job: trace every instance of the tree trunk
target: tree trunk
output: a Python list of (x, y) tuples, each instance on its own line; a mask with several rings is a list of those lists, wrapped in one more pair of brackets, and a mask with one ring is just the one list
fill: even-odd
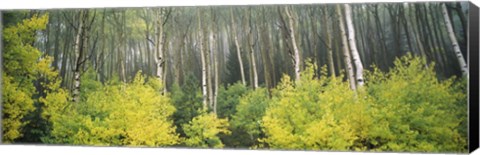
[(230, 11), (231, 19), (232, 29), (234, 37), (234, 41), (235, 43), (238, 61), (239, 61), (241, 77), (243, 86), (244, 85), (246, 85), (244, 69), (244, 67), (242, 59), (240, 47), (238, 39), (236, 25), (233, 13), (233, 8), (231, 8)]
[(352, 90), (356, 90), (355, 78), (354, 76), (353, 67), (351, 61), (348, 44), (347, 41), (347, 36), (345, 30), (345, 25), (342, 18), (341, 8), (339, 4), (337, 4), (336, 9), (337, 16), (339, 23), (340, 30), (341, 34), (343, 51), (344, 55), (344, 60), (347, 72), (347, 76)]
[(65, 31), (65, 35), (64, 37), (65, 39), (63, 43), (63, 50), (62, 54), (60, 74), (63, 80), (62, 79), (61, 85), (66, 88), (68, 88), (69, 84), (69, 78), (67, 78), (67, 75), (69, 71), (67, 71), (67, 66), (68, 66), (67, 62), (70, 58), (69, 56), (71, 49), (69, 45), (70, 42), (71, 44), (71, 38), (73, 38), (69, 36), (71, 36), (72, 27), (67, 27)]
[(57, 29), (55, 33), (56, 33), (55, 36), (54, 47), (53, 51), (54, 49), (54, 56), (53, 54), (54, 61), (53, 59), (52, 65), (54, 68), (59, 69), (58, 63), (59, 59), (59, 42), (60, 38), (59, 40), (61, 30), (60, 25), (61, 21), (60, 23), (59, 13), (57, 13), (56, 16), (57, 18), (55, 19), (59, 21), (56, 21), (57, 23), (55, 27)]
[[(206, 66), (207, 84), (207, 89), (208, 99), (208, 104), (209, 108), (212, 108), (213, 106), (213, 97), (212, 80), (213, 82), (212, 69), (212, 41), (211, 43), (212, 32), (208, 32), (210, 31), (207, 29), (204, 31), (209, 33), (205, 36), (208, 36), (208, 40), (204, 41), (207, 42), (209, 47), (206, 51), (205, 49), (206, 62)], [(209, 26), (211, 26), (210, 24)]]
[(327, 42), (326, 41), (327, 47), (327, 58), (330, 74), (333, 78), (334, 77), (336, 76), (335, 72), (335, 68), (333, 58), (332, 42), (331, 37), (331, 30), (328, 25), (328, 13), (327, 6), (324, 6), (323, 11), (324, 14), (323, 17), (324, 33), (326, 34), (326, 38)]
[(407, 43), (409, 51), (412, 52), (413, 52), (412, 42), (411, 41), (410, 32), (408, 28), (408, 25), (407, 20), (405, 16), (406, 13), (405, 12), (407, 6), (406, 5), (402, 5), (404, 6), (400, 8), (401, 13), (400, 11), (400, 13), (403, 26), (405, 34), (406, 34)]
[(218, 85), (219, 81), (218, 80), (218, 62), (217, 58), (218, 56), (217, 39), (217, 35), (216, 35), (218, 32), (216, 27), (217, 25), (215, 13), (213, 8), (211, 8), (211, 14), (212, 18), (211, 29), (210, 48), (211, 48), (210, 52), (212, 60), (210, 64), (212, 73), (209, 75), (212, 75), (213, 81), (214, 82), (210, 84), (211, 99), (210, 97), (211, 103), (211, 109), (212, 107), (214, 113), (216, 114), (217, 113), (216, 108), (217, 101)]
[[(269, 35), (270, 29), (267, 23), (265, 22), (264, 21), (261, 25), (261, 27), (263, 30), (261, 33), (262, 46), (261, 47), (260, 55), (263, 62), (263, 69), (266, 87), (268, 92), (270, 93), (270, 88), (272, 88), (272, 80), (271, 76), (272, 72), (271, 69), (271, 65), (269, 53), (273, 50), (273, 47), (270, 40)], [(266, 21), (265, 12), (265, 7), (262, 7), (262, 20), (265, 21)]]
[(377, 33), (377, 37), (380, 39), (381, 51), (380, 49), (378, 53), (382, 53), (379, 55), (382, 55), (383, 58), (381, 58), (383, 65), (378, 64), (385, 69), (388, 67), (388, 63), (387, 56), (388, 51), (387, 46), (385, 42), (386, 39), (385, 38), (383, 27), (382, 28), (381, 22), (379, 18), (378, 8), (378, 4), (375, 4), (374, 7), (374, 14), (376, 29)]
[(448, 16), (446, 5), (447, 4), (442, 4), (442, 8), (445, 21), (445, 25), (446, 25), (453, 48), (458, 61), (460, 65), (460, 68), (464, 77), (467, 77), (468, 75), (468, 68), (466, 62), (460, 49), (452, 27), (452, 24), (449, 17)]
[[(420, 29), (414, 25), (418, 25), (414, 19), (412, 18), (415, 18), (413, 12), (414, 4), (412, 4), (409, 6), (410, 10), (409, 15), (412, 26), (412, 33), (414, 37), (414, 39), (417, 45), (419, 55), (423, 57), (428, 60), (423, 43), (421, 41), (420, 33)], [(408, 25), (408, 20), (407, 23)]]
[(73, 98), (73, 102), (79, 103), (80, 91), (80, 74), (83, 51), (81, 46), (83, 45), (84, 33), (85, 16), (86, 12), (80, 9), (79, 14), (79, 25), (77, 28), (77, 33), (75, 37), (75, 48), (74, 46), (75, 52), (75, 63), (74, 74), (73, 78), (74, 78)]
[(467, 21), (464, 13), (462, 9), (461, 4), (460, 2), (456, 2), (456, 7), (454, 7), (455, 10), (460, 19), (463, 31), (463, 40), (464, 42), (467, 41), (467, 32), (468, 34), (467, 29), (468, 31), (467, 26)]
[[(213, 110), (216, 115), (217, 112), (217, 99), (218, 93), (219, 83), (218, 64), (218, 58), (217, 60), (218, 54), (218, 50), (215, 50), (213, 54), (214, 68), (214, 82), (215, 86), (214, 91), (213, 106)], [(214, 34), (213, 40), (215, 41), (216, 37)], [(215, 43), (214, 45), (216, 45)]]
[[(165, 83), (163, 76), (164, 72), (164, 67), (165, 61), (163, 47), (164, 42), (163, 39), (163, 30), (162, 15), (162, 11), (163, 11), (160, 7), (159, 9), (154, 11), (155, 13), (155, 51), (154, 49), (156, 68), (156, 77), (163, 83), (161, 84), (166, 84)], [(164, 85), (163, 85), (163, 87), (167, 87)]]
[(207, 70), (205, 57), (204, 44), (203, 37), (204, 39), (202, 28), (201, 15), (202, 11), (198, 10), (197, 14), (198, 22), (198, 27), (199, 39), (197, 39), (201, 42), (197, 44), (201, 45), (200, 46), (201, 61), (202, 67), (202, 89), (203, 105), (203, 109), (206, 110), (207, 110)]
[(295, 20), (291, 14), (290, 10), (287, 5), (286, 7), (285, 5), (285, 11), (288, 19), (289, 27), (289, 33), (293, 48), (294, 60), (294, 64), (295, 80), (298, 81), (300, 80), (300, 63), (301, 65), (300, 57), (300, 53), (297, 46), (295, 37), (294, 24)]
[(358, 86), (360, 87), (364, 85), (363, 70), (363, 65), (361, 61), (360, 56), (357, 49), (356, 45), (354, 28), (351, 16), (351, 8), (349, 4), (344, 4), (345, 9), (345, 13), (348, 31), (348, 39), (352, 57), (355, 65), (356, 71), (356, 81)]
[(247, 13), (246, 19), (248, 17), (249, 22), (248, 23), (248, 39), (251, 62), (251, 66), (253, 74), (253, 81), (252, 85), (253, 89), (256, 89), (258, 86), (258, 76), (256, 64), (255, 50), (254, 48), (256, 43), (256, 39), (255, 41), (254, 38), (253, 34), (258, 34), (253, 32), (254, 30), (252, 24), (253, 24), (252, 21), (251, 11), (249, 8), (246, 13)]

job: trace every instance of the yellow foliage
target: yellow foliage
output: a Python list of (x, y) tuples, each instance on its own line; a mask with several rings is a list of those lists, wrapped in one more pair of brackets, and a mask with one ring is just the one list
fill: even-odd
[(193, 118), (193, 120), (188, 123), (183, 125), (183, 128), (187, 136), (187, 138), (184, 143), (188, 146), (207, 148), (210, 147), (217, 148), (221, 148), (224, 146), (220, 139), (218, 138), (218, 134), (222, 133), (225, 134), (229, 134), (231, 133), (228, 129), (229, 124), (227, 119), (221, 119), (217, 118), (216, 114), (212, 113), (208, 113), (204, 112), (204, 113)]
[(54, 113), (59, 116), (52, 120), (53, 125), (52, 136), (52, 143), (106, 146), (165, 146), (177, 144), (179, 140), (178, 136), (175, 132), (175, 128), (170, 118), (175, 110), (167, 96), (161, 94), (153, 88), (145, 84), (144, 79), (141, 74), (137, 74), (132, 84), (108, 85), (88, 94), (85, 101), (80, 102), (77, 105), (67, 106), (68, 110)]
[(4, 68), (2, 76), (2, 102), (3, 106), (2, 117), (3, 118), (2, 122), (3, 142), (10, 143), (22, 136), (21, 130), (29, 122), (21, 120), (29, 113), (36, 109), (33, 105), (37, 98), (33, 98), (36, 94), (33, 82), (39, 79), (38, 72), (42, 72), (48, 65), (45, 68), (45, 63), (49, 63), (48, 59), (40, 59), (40, 51), (32, 46), (32, 45), (36, 38), (35, 31), (44, 29), (48, 20), (48, 15), (39, 16), (35, 15), (30, 19), (24, 20), (15, 26), (8, 27), (3, 30), (4, 46), (5, 46), (3, 56), (4, 64)]
[(453, 79), (441, 81), (437, 79), (432, 65), (426, 69), (426, 60), (408, 55), (395, 61), (395, 67), (389, 73), (384, 73), (375, 68), (373, 72), (368, 72), (366, 77), (369, 82), (361, 89), (352, 92), (347, 82), (342, 81), (342, 77), (327, 77), (325, 73), (320, 79), (313, 78), (313, 65), (307, 63), (307, 68), (303, 71), (301, 80), (295, 84), (291, 82), (289, 77), (285, 76), (277, 87), (273, 91), (273, 96), (264, 116), (262, 126), (266, 137), (260, 140), (267, 147), (277, 149), (337, 150), (378, 151), (404, 151), (427, 152), (463, 152), (466, 148), (466, 131), (464, 126), (466, 119), (466, 108), (464, 87), (458, 86), (466, 83), (459, 82), (455, 85)]

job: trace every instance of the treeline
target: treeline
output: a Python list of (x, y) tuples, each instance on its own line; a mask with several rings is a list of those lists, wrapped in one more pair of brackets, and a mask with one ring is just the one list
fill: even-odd
[(456, 152), (465, 152), (467, 147), (466, 96), (466, 64), (466, 11), (462, 3), (392, 3), (388, 4), (372, 4), (332, 5), (177, 7), (129, 9), (37, 10), (4, 13), (4, 63), (2, 87), (3, 111), (3, 141), (10, 143), (37, 143), (116, 146), (169, 146), (259, 148), (285, 149)]

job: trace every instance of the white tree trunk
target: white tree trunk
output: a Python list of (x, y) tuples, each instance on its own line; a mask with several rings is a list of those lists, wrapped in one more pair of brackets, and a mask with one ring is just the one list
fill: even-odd
[(231, 20), (234, 38), (234, 40), (237, 52), (237, 55), (240, 67), (241, 76), (242, 84), (245, 85), (246, 85), (246, 83), (244, 69), (241, 53), (240, 48), (239, 42), (238, 40), (236, 26), (233, 14), (233, 8), (231, 8), (230, 12), (231, 16)]
[(253, 87), (254, 89), (258, 88), (258, 75), (256, 65), (256, 59), (254, 51), (253, 45), (251, 45), (250, 48), (251, 62), (252, 60), (251, 64), (252, 62), (253, 76)]
[[(214, 91), (213, 106), (213, 110), (216, 115), (217, 111), (217, 98), (219, 85), (219, 81), (218, 66), (217, 52), (216, 50), (214, 54), (213, 52), (214, 69), (214, 80), (215, 86)], [(214, 40), (215, 40), (215, 35), (213, 36)]]
[(84, 29), (84, 19), (83, 21), (84, 12), (81, 10), (79, 14), (79, 25), (77, 29), (78, 30), (75, 39), (75, 48), (74, 46), (75, 52), (75, 58), (74, 78), (73, 98), (73, 102), (77, 102), (79, 101), (80, 91), (80, 84), (81, 86), (80, 77), (80, 64), (79, 66), (81, 59), (81, 52), (80, 46), (82, 38), (82, 34)]
[(446, 5), (444, 2), (442, 5), (442, 10), (445, 21), (445, 24), (447, 28), (449, 35), (450, 40), (451, 40), (454, 51), (460, 66), (461, 71), (463, 76), (466, 77), (468, 76), (468, 67), (465, 60), (463, 55), (458, 44), (454, 31), (452, 27), (452, 24), (447, 11)]
[(344, 61), (346, 66), (348, 81), (349, 79), (350, 86), (352, 90), (356, 90), (355, 80), (353, 71), (353, 67), (351, 61), (349, 50), (348, 46), (346, 33), (345, 30), (345, 26), (342, 17), (341, 9), (340, 5), (337, 5), (336, 8), (337, 17), (338, 19), (341, 33), (342, 41), (342, 45), (344, 56)]
[[(255, 50), (254, 49), (255, 43), (253, 34), (253, 29), (251, 21), (251, 19), (248, 20), (250, 20), (248, 24), (248, 39), (250, 51), (251, 63), (253, 75), (253, 85), (252, 83), (253, 89), (259, 88), (258, 87), (258, 76), (256, 64)], [(250, 18), (252, 18), (251, 13), (250, 15), (250, 10), (247, 11), (249, 19)]]
[(156, 27), (155, 38), (155, 55), (156, 71), (157, 69), (156, 75), (159, 80), (164, 84), (163, 77), (164, 65), (165, 59), (164, 61), (163, 44), (164, 44), (163, 37), (163, 27), (161, 15), (161, 9), (155, 11), (156, 20), (155, 23)]
[(199, 43), (200, 47), (199, 47), (201, 55), (202, 73), (202, 89), (203, 105), (203, 109), (206, 110), (207, 110), (207, 71), (205, 56), (204, 45), (203, 37), (205, 37), (201, 34), (203, 33), (201, 27), (202, 27), (201, 18), (201, 11), (199, 11), (198, 13), (197, 11), (198, 19), (198, 27), (199, 39), (197, 40), (201, 41)]
[(301, 65), (300, 59), (300, 55), (296, 42), (294, 28), (294, 19), (289, 10), (288, 6), (285, 6), (285, 11), (288, 18), (289, 24), (289, 28), (290, 38), (292, 43), (294, 55), (294, 64), (295, 76), (295, 80), (298, 81), (300, 80), (300, 63)]
[(212, 72), (213, 74), (212, 63), (212, 51), (213, 53), (212, 47), (213, 43), (212, 42), (212, 32), (209, 32), (208, 37), (209, 48), (210, 49), (206, 50), (206, 63), (207, 71), (206, 76), (207, 74), (207, 78), (208, 100), (209, 108), (213, 108), (213, 91), (212, 87), (213, 81), (213, 77)]
[(351, 12), (351, 8), (349, 4), (344, 4), (345, 9), (345, 13), (348, 31), (348, 40), (354, 64), (355, 64), (356, 72), (356, 81), (358, 86), (360, 87), (364, 85), (363, 70), (363, 65), (361, 61), (360, 56), (357, 49), (356, 45), (355, 36), (354, 26), (352, 21)]

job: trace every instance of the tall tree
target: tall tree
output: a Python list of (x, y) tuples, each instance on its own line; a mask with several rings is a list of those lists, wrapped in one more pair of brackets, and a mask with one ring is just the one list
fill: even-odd
[[(159, 80), (162, 81), (163, 85), (165, 83), (164, 79), (165, 63), (166, 61), (164, 55), (165, 55), (163, 50), (164, 48), (164, 24), (163, 22), (164, 18), (163, 16), (164, 8), (159, 8), (154, 10), (155, 32), (154, 41), (155, 39), (155, 47), (154, 51), (156, 67), (156, 75)], [(165, 89), (167, 87), (164, 85)]]
[(243, 86), (244, 85), (246, 85), (245, 75), (244, 71), (244, 67), (242, 59), (240, 45), (238, 39), (236, 25), (233, 12), (233, 8), (234, 7), (230, 8), (231, 25), (232, 25), (233, 36), (236, 49), (237, 56), (240, 68), (241, 78)]
[(250, 58), (251, 62), (251, 66), (253, 74), (253, 81), (252, 85), (253, 89), (256, 89), (258, 86), (258, 77), (256, 61), (255, 48), (257, 42), (257, 38), (259, 38), (253, 35), (259, 34), (257, 33), (259, 32), (254, 32), (255, 28), (254, 30), (252, 20), (251, 8), (248, 8), (246, 12), (246, 14), (245, 18), (249, 19), (247, 28), (248, 27), (247, 31), (248, 35), (247, 38), (249, 49)]
[(202, 17), (202, 12), (199, 7), (197, 10), (197, 21), (198, 25), (197, 30), (199, 43), (196, 43), (201, 47), (199, 47), (201, 59), (202, 71), (202, 90), (203, 104), (203, 108), (205, 111), (208, 107), (207, 106), (208, 93), (207, 95), (207, 71), (206, 56), (204, 47), (205, 47), (204, 37), (205, 37), (202, 30), (202, 21), (201, 15)]
[(348, 45), (347, 36), (346, 32), (345, 31), (345, 26), (342, 16), (343, 18), (340, 5), (336, 5), (336, 10), (337, 16), (339, 23), (340, 30), (341, 34), (343, 51), (344, 60), (347, 72), (347, 78), (350, 84), (350, 88), (353, 90), (356, 90), (356, 87), (353, 68), (351, 61), (351, 58)]
[(327, 6), (324, 6), (323, 9), (323, 23), (324, 27), (323, 29), (326, 36), (327, 56), (327, 58), (330, 74), (333, 77), (337, 76), (335, 74), (335, 68), (333, 58), (332, 40), (331, 37), (331, 29), (328, 25), (328, 16), (329, 18), (328, 10)]
[(355, 64), (356, 74), (356, 81), (358, 85), (360, 87), (364, 85), (363, 70), (363, 65), (358, 52), (356, 45), (355, 37), (355, 33), (351, 15), (351, 8), (349, 4), (344, 4), (345, 10), (345, 15), (347, 24), (348, 32), (348, 40), (354, 64)]
[(297, 46), (295, 35), (295, 30), (294, 25), (295, 21), (294, 17), (293, 17), (290, 9), (289, 6), (285, 6), (284, 8), (288, 19), (289, 27), (289, 31), (288, 29), (289, 35), (291, 40), (290, 40), (292, 45), (293, 51), (292, 55), (293, 55), (294, 68), (295, 76), (295, 80), (298, 81), (300, 80), (300, 66), (301, 62), (300, 57), (300, 52)]
[(453, 48), (461, 69), (462, 73), (463, 76), (466, 77), (468, 76), (468, 68), (464, 58), (457, 41), (454, 31), (452, 27), (452, 24), (447, 11), (446, 5), (444, 2), (442, 5), (442, 11), (444, 16), (445, 24), (446, 25), (449, 36), (452, 43)]
[(88, 49), (88, 40), (89, 30), (93, 21), (94, 17), (90, 23), (89, 22), (89, 10), (79, 10), (78, 13), (78, 27), (76, 27), (77, 32), (75, 38), (75, 43), (74, 47), (75, 51), (75, 61), (74, 59), (75, 64), (73, 70), (73, 78), (74, 84), (72, 98), (74, 102), (79, 102), (80, 92), (80, 87), (81, 83), (80, 79), (81, 73), (84, 70), (83, 65), (86, 61), (87, 60), (86, 55), (86, 53)]

